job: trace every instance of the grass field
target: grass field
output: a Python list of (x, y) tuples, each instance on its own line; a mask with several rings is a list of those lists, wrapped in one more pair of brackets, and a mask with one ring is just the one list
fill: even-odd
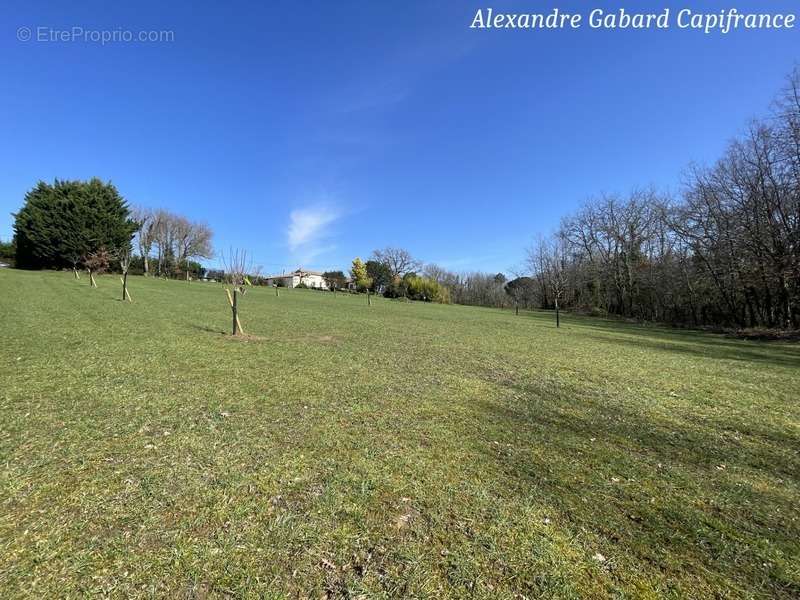
[(311, 291), (252, 289), (240, 302), (244, 340), (229, 336), (230, 311), (220, 285), (131, 278), (132, 304), (120, 302), (119, 276), (100, 276), (97, 290), (67, 274), (0, 270), (0, 597), (166, 596), (175, 597), (608, 597), (798, 597), (800, 591), (800, 346), (741, 341), (718, 336), (567, 316), (557, 331), (551, 315), (393, 301)]

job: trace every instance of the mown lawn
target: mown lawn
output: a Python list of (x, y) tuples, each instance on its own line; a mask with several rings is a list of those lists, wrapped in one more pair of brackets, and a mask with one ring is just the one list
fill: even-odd
[(121, 302), (118, 276), (100, 276), (97, 290), (65, 273), (3, 271), (0, 278), (0, 597), (157, 596), (182, 597), (606, 597), (798, 597), (800, 589), (800, 347), (566, 316), (558, 331), (551, 315), (393, 301), (308, 291), (250, 290), (240, 303), (245, 340), (229, 336), (230, 314), (221, 285), (131, 278), (132, 305)]

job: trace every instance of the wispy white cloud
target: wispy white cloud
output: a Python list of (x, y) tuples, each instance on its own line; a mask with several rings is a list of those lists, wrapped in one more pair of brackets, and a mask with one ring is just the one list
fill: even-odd
[(298, 266), (308, 267), (319, 258), (330, 254), (336, 249), (336, 245), (331, 241), (335, 234), (334, 223), (342, 217), (342, 211), (334, 205), (326, 202), (311, 205), (293, 210), (289, 216), (289, 223), (287, 231), (287, 244), (293, 261), (297, 262)]
[(290, 220), (288, 230), (288, 243), (290, 251), (295, 252), (303, 246), (308, 245), (327, 235), (325, 228), (339, 218), (339, 212), (327, 205), (317, 205), (294, 210), (290, 214)]

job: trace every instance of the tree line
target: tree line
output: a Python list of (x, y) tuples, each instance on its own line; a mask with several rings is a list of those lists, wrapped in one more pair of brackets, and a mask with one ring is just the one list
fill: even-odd
[(416, 258), (405, 248), (387, 247), (373, 251), (368, 260), (364, 261), (358, 256), (353, 260), (348, 275), (340, 270), (324, 272), (323, 276), (329, 289), (333, 290), (348, 288), (356, 291), (382, 295), (388, 298), (402, 298), (441, 303), (453, 303), (489, 306), (507, 306), (512, 304), (503, 286), (508, 282), (502, 273), (490, 275), (480, 273), (460, 274), (450, 272), (435, 264), (427, 264)]
[(532, 282), (529, 292), (539, 306), (595, 310), (632, 318), (698, 326), (800, 328), (800, 71), (794, 71), (767, 118), (752, 122), (746, 132), (730, 143), (722, 157), (711, 167), (691, 167), (680, 198), (670, 198), (651, 190), (638, 190), (626, 196), (603, 196), (584, 204), (575, 214), (565, 217), (553, 237), (538, 240), (527, 252), (527, 266)]
[(603, 195), (585, 202), (575, 213), (564, 217), (554, 235), (537, 239), (527, 251), (520, 275), (508, 282), (502, 273), (456, 273), (434, 264), (424, 265), (405, 251), (391, 248), (375, 252), (368, 263), (355, 262), (350, 273), (361, 289), (381, 290), (388, 296), (414, 295), (407, 283), (413, 278), (437, 285), (436, 301), (499, 307), (565, 309), (691, 326), (800, 328), (800, 70), (794, 70), (766, 118), (753, 121), (744, 133), (730, 143), (722, 157), (710, 167), (693, 167), (688, 171), (681, 194), (675, 199), (652, 189), (638, 189), (626, 195)]
[[(4, 253), (12, 254), (17, 267), (28, 269), (56, 268), (88, 269), (97, 274), (111, 268), (127, 273), (128, 268), (139, 269), (146, 275), (152, 272), (161, 276), (199, 274), (201, 267), (196, 259), (212, 257), (212, 230), (205, 224), (191, 221), (185, 217), (160, 209), (131, 208), (112, 183), (94, 178), (88, 181), (55, 180), (52, 184), (41, 181), (26, 194), (23, 207), (14, 216), (14, 237), (10, 248), (3, 247)], [(134, 241), (139, 254), (133, 254)]]
[[(365, 262), (358, 257), (353, 260), (350, 270), (350, 283), (358, 291), (383, 295), (388, 298), (400, 298), (441, 303), (450, 303), (449, 290), (437, 282), (418, 273), (424, 263), (414, 258), (406, 249), (391, 247), (373, 251), (370, 259)], [(340, 271), (324, 273), (328, 286), (340, 286), (345, 274)]]

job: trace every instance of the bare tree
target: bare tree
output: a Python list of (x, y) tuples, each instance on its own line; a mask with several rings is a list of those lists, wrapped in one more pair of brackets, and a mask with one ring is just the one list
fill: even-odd
[(553, 291), (554, 305), (556, 316), (556, 326), (560, 328), (560, 303), (567, 288), (567, 271), (566, 248), (565, 241), (561, 236), (554, 241), (549, 252), (546, 256), (547, 264), (547, 275), (550, 281), (550, 285)]
[(176, 267), (181, 268), (186, 267), (186, 278), (189, 279), (189, 271), (187, 262), (188, 258), (187, 254), (192, 238), (192, 225), (188, 219), (182, 216), (176, 215), (171, 215), (170, 221), (171, 223), (172, 239), (175, 245), (175, 249), (174, 253), (176, 261)]
[[(181, 259), (187, 263), (191, 259), (205, 258), (209, 260), (213, 255), (212, 243), (213, 233), (208, 224), (193, 222), (190, 225), (189, 236), (182, 244), (180, 249)], [(256, 274), (254, 271), (250, 274)]]
[(174, 259), (173, 215), (164, 210), (158, 210), (153, 215), (153, 240), (157, 253), (157, 275), (162, 276), (171, 270), (171, 263)]
[(252, 271), (252, 261), (248, 258), (246, 250), (236, 249), (231, 248), (227, 255), (223, 254), (222, 259), (227, 279), (232, 287), (232, 291), (226, 288), (226, 292), (232, 312), (232, 331), (233, 335), (244, 333), (238, 316), (238, 297), (239, 293), (244, 294), (245, 291), (244, 286), (248, 273)]
[(149, 258), (155, 238), (155, 225), (154, 214), (152, 210), (142, 207), (138, 207), (133, 209), (133, 220), (137, 223), (138, 227), (136, 234), (136, 238), (140, 256), (142, 257), (143, 265), (143, 271), (145, 276), (149, 276)]
[(413, 258), (411, 254), (405, 249), (392, 247), (387, 247), (383, 249), (373, 251), (372, 255), (373, 259), (388, 266), (393, 278), (401, 278), (408, 273), (421, 270), (422, 266), (422, 262)]
[(182, 216), (163, 210), (137, 209), (134, 213), (134, 218), (140, 225), (137, 235), (138, 247), (143, 260), (145, 275), (149, 272), (149, 262), (151, 251), (155, 246), (156, 254), (156, 271), (159, 276), (171, 275), (176, 269), (184, 269), (189, 280), (189, 260), (213, 257), (212, 243), (213, 232), (210, 227), (203, 223), (193, 222)]
[(540, 237), (527, 251), (527, 263), (530, 274), (539, 283), (541, 296), (545, 307), (548, 299), (552, 299), (552, 305), (556, 314), (556, 326), (560, 328), (560, 312), (567, 287), (567, 262), (566, 258), (567, 246), (567, 239), (561, 235), (550, 239)]
[(423, 275), (428, 278), (433, 280), (442, 285), (449, 286), (455, 285), (458, 280), (458, 275), (449, 271), (443, 267), (434, 263), (429, 263), (424, 266), (422, 270)]
[(132, 302), (132, 299), (128, 290), (127, 283), (129, 270), (131, 265), (132, 253), (131, 247), (129, 245), (118, 250), (116, 253), (117, 258), (119, 262), (122, 273), (122, 300)]

